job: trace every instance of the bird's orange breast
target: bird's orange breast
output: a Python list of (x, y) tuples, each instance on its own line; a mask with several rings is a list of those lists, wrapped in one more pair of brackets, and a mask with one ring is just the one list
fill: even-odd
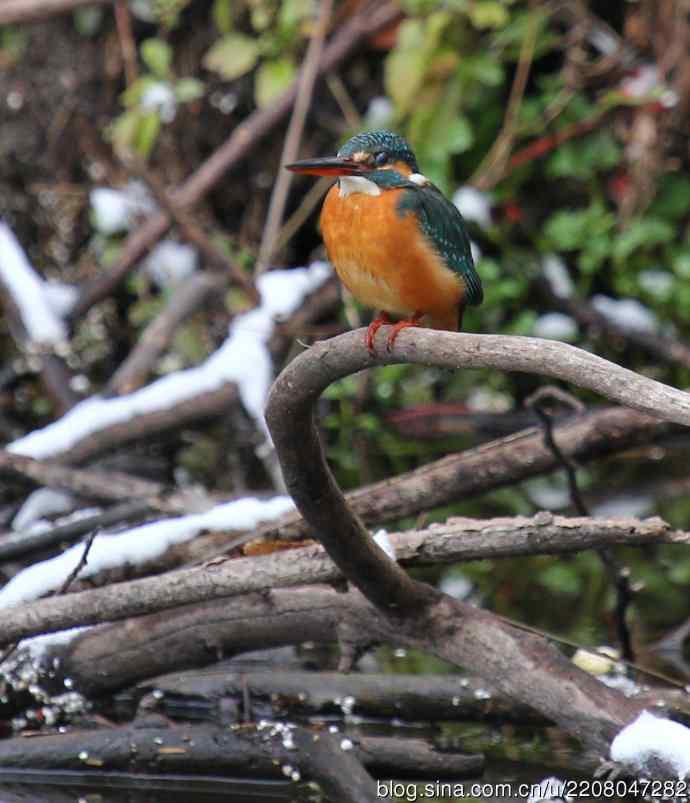
[(367, 305), (395, 315), (410, 317), (419, 312), (426, 314), (431, 325), (437, 328), (457, 329), (458, 306), (462, 300), (463, 288), (460, 278), (448, 268), (420, 231), (415, 216), (409, 212), (400, 217), (397, 207), (402, 189), (383, 190), (378, 196), (357, 192), (342, 196), (337, 182), (326, 197), (320, 219), (322, 232), (329, 257), (343, 283), (358, 300)]

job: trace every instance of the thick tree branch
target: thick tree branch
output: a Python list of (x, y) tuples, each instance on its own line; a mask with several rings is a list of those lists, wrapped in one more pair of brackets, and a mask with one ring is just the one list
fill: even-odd
[[(224, 561), (150, 577), (37, 601), (4, 610), (0, 636), (0, 646), (34, 634), (114, 621), (184, 605), (274, 588), (338, 581), (343, 577), (321, 546), (313, 546), (262, 556)], [(503, 518), (481, 521), (470, 519), (452, 519), (443, 525), (434, 524), (429, 529), (390, 534), (398, 560), (405, 564), (419, 565), (531, 555), (567, 553), (617, 544), (638, 545), (653, 543), (690, 543), (690, 535), (673, 531), (661, 520), (567, 518), (542, 512), (533, 518)]]
[(287, 485), (297, 505), (345, 576), (359, 587), (371, 601), (387, 610), (413, 613), (422, 605), (432, 604), (432, 598), (390, 561), (385, 560), (382, 552), (370, 539), (360, 520), (352, 513), (325, 462), (319, 436), (313, 422), (313, 406), (325, 388), (335, 380), (369, 367), (400, 362), (434, 365), (445, 368), (485, 368), (536, 373), (570, 382), (651, 415), (690, 426), (690, 395), (634, 373), (567, 344), (534, 338), (463, 334), (417, 330), (412, 335), (400, 336), (392, 353), (387, 352), (380, 338), (378, 356), (372, 356), (366, 348), (363, 331), (356, 331), (316, 344), (293, 361), (277, 379), (270, 394), (266, 416), (278, 451)]
[(530, 706), (583, 740), (587, 746), (603, 754), (612, 736), (643, 707), (638, 701), (628, 699), (581, 672), (542, 639), (511, 627), (488, 612), (445, 598), (437, 620), (428, 618), (423, 626), (388, 617), (368, 604), (357, 590), (344, 593), (320, 586), (286, 589), (238, 597), (231, 605), (225, 600), (169, 611), (87, 631), (62, 650), (55, 651), (47, 659), (59, 658), (62, 672), (73, 680), (76, 688), (88, 694), (102, 693), (165, 672), (209, 664), (241, 652), (306, 641), (332, 643), (337, 637), (342, 645), (357, 649), (379, 642), (425, 650), (464, 667), (481, 667), (481, 674), (490, 689)]
[[(352, 512), (328, 467), (314, 422), (314, 405), (330, 382), (374, 365), (408, 362), (447, 368), (485, 368), (536, 373), (566, 381), (652, 415), (690, 426), (690, 396), (571, 346), (533, 338), (461, 334), (423, 330), (403, 333), (390, 353), (384, 349), (383, 334), (378, 341), (378, 354), (372, 355), (366, 348), (363, 329), (315, 345), (291, 363), (274, 383), (267, 408), (267, 418), (287, 484), (296, 504), (342, 572), (412, 644), (464, 666), (480, 668), (483, 676), (516, 699), (531, 704), (591, 746), (604, 750), (611, 738), (632, 715), (634, 710), (621, 694), (603, 688), (589, 676), (575, 669), (539, 637), (517, 633), (487, 612), (458, 603), (430, 587), (414, 581), (374, 543), (359, 518)], [(538, 669), (540, 676), (540, 693), (524, 678)], [(376, 623), (372, 621), (371, 636), (376, 634)]]
[(202, 699), (212, 705), (208, 713), (209, 720), (223, 721), (222, 706), (229, 699), (240, 701), (247, 691), (253, 704), (269, 705), (276, 718), (287, 715), (310, 716), (327, 716), (350, 715), (387, 719), (396, 718), (408, 721), (455, 721), (470, 720), (545, 724), (545, 720), (532, 709), (495, 696), (481, 679), (448, 675), (416, 675), (356, 672), (352, 673), (301, 671), (245, 671), (240, 658), (236, 666), (231, 662), (216, 672), (176, 672), (141, 683), (140, 688), (146, 692), (157, 690), (163, 693), (159, 703), (161, 712), (172, 718), (184, 718), (175, 707), (176, 702), (185, 699)]
[[(560, 462), (544, 443), (541, 429), (533, 427), (508, 436), (434, 461), (412, 471), (349, 492), (345, 499), (366, 524), (378, 524), (479, 495), (560, 468)], [(554, 428), (554, 437), (564, 455), (580, 464), (657, 441), (681, 430), (658, 419), (627, 408), (615, 407), (591, 411), (563, 422)], [(310, 525), (296, 513), (291, 513), (259, 529), (255, 534), (219, 544), (211, 536), (207, 545), (202, 540), (192, 545), (197, 559), (206, 559), (255, 538), (268, 537), (296, 538), (311, 535)]]
[(147, 772), (195, 775), (201, 773), (257, 778), (286, 779), (283, 766), (301, 770), (300, 779), (315, 778), (331, 792), (330, 799), (343, 803), (373, 803), (377, 790), (362, 765), (380, 778), (400, 771), (403, 777), (470, 778), (480, 775), (484, 764), (482, 756), (435, 750), (421, 740), (368, 737), (353, 739), (351, 750), (342, 750), (343, 735), (332, 735), (320, 728), (308, 728), (290, 724), (274, 727), (276, 723), (232, 729), (215, 726), (145, 727), (137, 723), (114, 728), (49, 735), (33, 740), (20, 737), (0, 742), (0, 768), (76, 770), (82, 773), (127, 771), (140, 776)]

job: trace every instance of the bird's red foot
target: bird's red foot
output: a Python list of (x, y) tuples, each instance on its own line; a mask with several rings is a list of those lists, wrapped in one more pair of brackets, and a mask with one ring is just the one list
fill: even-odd
[(373, 320), (368, 327), (366, 335), (366, 345), (368, 350), (372, 355), (375, 353), (374, 340), (377, 332), (381, 326), (392, 323), (389, 317), (385, 312), (383, 312)]
[(417, 312), (411, 319), (399, 321), (393, 327), (387, 339), (387, 351), (390, 352), (393, 347), (398, 335), (403, 329), (413, 327), (419, 327), (420, 325), (419, 321), (422, 316), (422, 312)]

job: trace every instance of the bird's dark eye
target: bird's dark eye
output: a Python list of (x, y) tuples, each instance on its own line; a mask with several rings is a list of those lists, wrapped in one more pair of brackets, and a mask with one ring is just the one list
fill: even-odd
[(386, 164), (389, 159), (389, 154), (385, 151), (381, 151), (375, 154), (374, 161), (375, 165), (380, 167)]

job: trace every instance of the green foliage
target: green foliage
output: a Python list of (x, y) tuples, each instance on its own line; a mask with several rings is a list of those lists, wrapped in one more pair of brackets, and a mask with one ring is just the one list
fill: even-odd
[(255, 94), (257, 105), (261, 107), (268, 105), (288, 88), (295, 79), (297, 71), (294, 61), (286, 58), (278, 58), (273, 60), (264, 61), (258, 68), (256, 77)]
[(204, 58), (204, 66), (208, 69), (217, 73), (224, 79), (230, 81), (235, 79), (252, 70), (259, 58), (260, 49), (258, 40), (240, 33), (232, 32), (225, 35), (213, 45)]
[(11, 26), (0, 26), (0, 65), (7, 66), (11, 66), (20, 61), (26, 50), (29, 44), (29, 34), (26, 28)]
[(213, 9), (213, 17), (221, 36), (206, 53), (203, 62), (206, 69), (217, 74), (225, 81), (234, 81), (255, 70), (254, 89), (255, 102), (259, 106), (266, 106), (289, 87), (296, 77), (297, 69), (297, 55), (303, 43), (302, 26), (313, 16), (313, 4), (305, 0), (284, 0), (280, 3), (256, 2), (249, 4), (252, 32), (238, 30), (237, 25), (238, 10), (226, 0), (216, 0)]
[(572, 178), (582, 180), (591, 180), (601, 172), (613, 169), (619, 163), (621, 156), (621, 148), (609, 131), (601, 130), (583, 139), (563, 143), (546, 162), (546, 175), (550, 178)]
[(79, 8), (74, 11), (73, 17), (76, 30), (83, 36), (95, 36), (100, 32), (102, 23), (105, 15), (103, 9), (98, 7), (88, 7)]
[(606, 209), (602, 201), (594, 200), (589, 208), (577, 211), (563, 210), (556, 212), (548, 219), (544, 228), (544, 234), (547, 244), (546, 250), (558, 252), (578, 251), (578, 264), (583, 273), (590, 274), (599, 269), (612, 251), (612, 233), (615, 227), (615, 215)]
[(170, 45), (161, 39), (152, 38), (146, 40), (141, 44), (140, 51), (142, 60), (149, 70), (152, 75), (161, 79), (166, 79), (170, 77), (173, 54)]
[(195, 77), (176, 79), (173, 70), (174, 53), (170, 45), (160, 38), (150, 38), (142, 42), (140, 48), (141, 59), (148, 71), (135, 81), (120, 97), (126, 110), (116, 118), (109, 129), (108, 134), (115, 148), (124, 152), (133, 152), (146, 159), (154, 148), (163, 124), (174, 120), (176, 104), (191, 103), (204, 94), (204, 84)]

